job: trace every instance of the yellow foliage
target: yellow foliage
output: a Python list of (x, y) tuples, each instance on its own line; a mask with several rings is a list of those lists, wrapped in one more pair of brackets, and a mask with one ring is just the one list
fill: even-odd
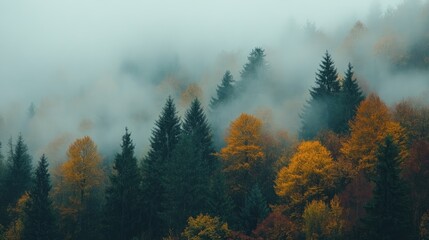
[(288, 166), (282, 168), (279, 172), (275, 181), (275, 190), (277, 195), (287, 200), (293, 205), (305, 205), (305, 203), (314, 199), (324, 199), (327, 197), (327, 193), (331, 191), (335, 188), (335, 183), (337, 176), (337, 169), (333, 160), (328, 150), (317, 141), (306, 141), (299, 144), (297, 151), (293, 156)]
[(382, 143), (387, 135), (391, 135), (396, 143), (401, 148), (401, 156), (406, 156), (406, 138), (404, 129), (397, 123), (391, 120), (391, 116), (387, 107), (380, 99), (378, 96), (372, 94), (359, 105), (355, 119), (350, 122), (351, 133), (350, 138), (346, 141), (341, 150), (341, 151), (347, 160), (351, 161), (356, 170), (364, 170), (367, 172), (371, 172), (374, 167), (376, 159), (375, 155), (379, 144)]
[(254, 116), (242, 113), (236, 120), (231, 123), (225, 140), (227, 144), (220, 152), (217, 156), (220, 156), (224, 162), (224, 171), (230, 179), (230, 185), (233, 191), (241, 192), (247, 183), (248, 178), (257, 178), (259, 172), (258, 167), (263, 162), (265, 157), (262, 145), (262, 136), (261, 132), (262, 126), (262, 122)]
[(29, 200), (29, 194), (26, 192), (20, 197), (15, 206), (16, 207), (10, 208), (8, 210), (9, 214), (15, 219), (11, 222), (5, 233), (5, 239), (8, 240), (18, 240), (22, 239), (22, 234), (24, 227), (23, 220), (24, 222), (24, 209), (28, 200)]
[(196, 217), (190, 217), (188, 220), (188, 224), (183, 233), (182, 234), (186, 239), (191, 240), (202, 240), (206, 239), (219, 240), (226, 239), (230, 235), (230, 231), (227, 224), (220, 221), (218, 217), (213, 217), (206, 215), (201, 214)]

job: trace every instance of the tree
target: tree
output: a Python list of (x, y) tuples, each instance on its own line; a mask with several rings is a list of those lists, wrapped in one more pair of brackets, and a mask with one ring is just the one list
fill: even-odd
[(338, 180), (338, 175), (336, 166), (328, 150), (317, 141), (307, 141), (300, 144), (297, 151), (293, 156), (288, 166), (281, 168), (275, 181), (275, 188), (276, 194), (284, 200), (289, 206), (292, 213), (292, 217), (299, 218), (301, 215), (306, 203), (315, 200), (326, 200), (332, 196), (336, 188), (335, 184)]
[(222, 80), (221, 84), (217, 86), (216, 95), (216, 97), (212, 97), (210, 103), (210, 108), (213, 110), (217, 109), (220, 105), (225, 104), (232, 100), (234, 96), (235, 92), (234, 80), (232, 75), (230, 71), (226, 71), (222, 79)]
[(363, 94), (358, 85), (356, 80), (353, 76), (354, 74), (353, 70), (353, 66), (349, 63), (344, 79), (342, 83), (340, 94), (340, 109), (341, 111), (339, 115), (343, 117), (337, 128), (336, 127), (337, 132), (346, 133), (349, 131), (349, 127), (348, 122), (353, 119), (356, 113), (358, 107), (361, 102), (364, 98)]
[(157, 238), (161, 237), (165, 226), (163, 223), (159, 214), (163, 211), (162, 207), (165, 206), (164, 198), (165, 194), (164, 184), (166, 164), (172, 160), (173, 156), (173, 152), (179, 140), (179, 136), (181, 131), (180, 126), (180, 120), (177, 114), (175, 105), (173, 100), (170, 96), (166, 101), (159, 119), (155, 122), (155, 126), (150, 139), (150, 149), (146, 157), (143, 162), (142, 169), (142, 180), (143, 202), (142, 204), (145, 208), (143, 212), (148, 238)]
[(138, 237), (140, 233), (141, 223), (139, 214), (140, 210), (139, 202), (141, 197), (140, 190), (140, 185), (141, 179), (139, 170), (137, 164), (137, 160), (134, 154), (134, 145), (131, 138), (131, 134), (126, 127), (125, 132), (122, 138), (121, 152), (116, 154), (113, 166), (113, 172), (110, 178), (110, 182), (106, 190), (106, 202), (104, 211), (106, 228), (106, 237), (109, 239), (131, 239), (134, 237)]
[(388, 136), (378, 147), (376, 154), (377, 159), (375, 169), (375, 175), (372, 180), (375, 185), (373, 192), (373, 196), (366, 208), (367, 214), (363, 221), (368, 234), (367, 239), (410, 239), (412, 235), (410, 230), (411, 216), (409, 209), (408, 193), (406, 185), (404, 181), (401, 177), (401, 172), (400, 165), (402, 161), (399, 148), (395, 143), (392, 137)]
[(316, 86), (311, 89), (310, 92), (311, 99), (307, 101), (307, 105), (305, 106), (301, 115), (300, 115), (302, 124), (300, 132), (300, 137), (303, 139), (310, 139), (316, 136), (319, 131), (329, 129), (337, 132), (337, 127), (339, 122), (338, 115), (338, 105), (340, 89), (340, 84), (338, 80), (338, 75), (332, 59), (327, 50), (326, 52), (319, 69), (318, 73), (316, 73)]
[(12, 216), (12, 220), (7, 229), (4, 235), (5, 235), (5, 239), (10, 240), (20, 240), (23, 238), (24, 224), (24, 220), (25, 216), (24, 209), (29, 198), (29, 196), (28, 192), (25, 192), (17, 201), (15, 205), (14, 206), (10, 206), (8, 210), (10, 216)]
[(61, 184), (57, 186), (56, 190), (59, 195), (63, 194), (63, 201), (59, 203), (60, 212), (64, 222), (70, 222), (62, 232), (67, 235), (69, 235), (73, 238), (85, 239), (89, 239), (93, 238), (96, 231), (95, 227), (99, 217), (98, 215), (100, 208), (98, 193), (104, 177), (101, 168), (101, 157), (97, 150), (97, 146), (88, 135), (84, 137), (76, 140), (69, 147), (67, 152), (68, 160), (60, 166), (62, 180)]
[(261, 48), (258, 47), (253, 49), (248, 57), (248, 61), (243, 67), (243, 69), (240, 74), (241, 76), (242, 82), (240, 83), (252, 81), (259, 79), (264, 76), (267, 67), (267, 63), (265, 59), (265, 50)]
[(182, 234), (183, 237), (190, 240), (219, 240), (226, 239), (230, 236), (231, 232), (228, 228), (227, 224), (220, 221), (218, 217), (213, 217), (206, 215), (201, 214), (196, 217), (190, 217), (188, 220), (188, 225), (184, 230)]
[(223, 170), (226, 176), (227, 184), (229, 186), (231, 195), (233, 198), (236, 205), (241, 206), (244, 202), (244, 195), (248, 193), (253, 186), (258, 183), (260, 178), (262, 177), (259, 170), (264, 161), (264, 154), (261, 139), (261, 134), (262, 122), (254, 116), (242, 113), (236, 120), (234, 120), (231, 124), (228, 130), (228, 133), (225, 139), (227, 145), (222, 149), (218, 155), (223, 161), (224, 166)]
[(396, 122), (392, 121), (387, 106), (382, 102), (378, 96), (371, 94), (359, 106), (355, 119), (350, 122), (350, 128), (351, 132), (350, 137), (343, 145), (341, 151), (346, 159), (351, 162), (356, 170), (364, 170), (367, 174), (372, 172), (376, 163), (376, 153), (378, 144), (382, 143), (387, 135), (391, 134), (395, 142), (399, 146), (401, 155), (405, 160), (407, 153), (406, 141), (407, 139), (404, 129)]
[(49, 193), (51, 189), (50, 176), (48, 169), (48, 164), (46, 156), (42, 154), (35, 173), (35, 177), (33, 186), (29, 193), (29, 197), (24, 208), (25, 217), (24, 222), (23, 239), (46, 240), (55, 239), (57, 238), (56, 234), (54, 214), (53, 210), (52, 201), (49, 196)]
[(10, 140), (9, 145), (9, 153), (7, 161), (7, 166), (4, 178), (2, 182), (2, 187), (1, 202), (0, 206), (3, 208), (0, 215), (1, 220), (0, 224), (5, 226), (11, 219), (7, 216), (6, 210), (8, 206), (14, 206), (18, 200), (24, 193), (30, 189), (32, 173), (31, 157), (28, 153), (28, 149), (26, 144), (24, 142), (22, 135), (19, 135), (18, 139), (14, 148), (12, 144), (12, 140)]
[(268, 215), (256, 228), (251, 234), (257, 239), (274, 240), (282, 239), (286, 240), (290, 240), (297, 239), (299, 234), (298, 227), (290, 219), (285, 216), (279, 211), (274, 211)]
[(241, 211), (241, 218), (242, 226), (244, 230), (247, 234), (251, 233), (262, 220), (266, 218), (269, 213), (269, 208), (268, 210), (267, 204), (258, 186), (259, 185), (255, 185), (246, 197), (244, 205)]
[(420, 222), (419, 231), (420, 235), (420, 239), (423, 240), (429, 240), (429, 211), (422, 215)]

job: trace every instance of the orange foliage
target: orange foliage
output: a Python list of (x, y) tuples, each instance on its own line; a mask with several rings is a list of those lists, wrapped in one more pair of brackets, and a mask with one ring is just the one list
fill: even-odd
[(400, 148), (402, 157), (406, 157), (406, 138), (404, 129), (396, 122), (392, 121), (389, 111), (386, 105), (382, 102), (378, 96), (372, 94), (359, 105), (355, 119), (351, 121), (350, 125), (351, 133), (350, 138), (346, 141), (341, 150), (347, 160), (348, 159), (352, 163), (356, 170), (364, 169), (367, 172), (372, 172), (376, 159), (375, 155), (378, 145), (382, 143), (387, 135), (391, 135)]
[(338, 175), (336, 166), (328, 150), (317, 141), (307, 141), (300, 144), (297, 151), (293, 156), (290, 163), (287, 167), (283, 167), (279, 172), (275, 181), (275, 190), (277, 195), (285, 199), (294, 206), (302, 208), (306, 205), (304, 204), (314, 199), (327, 199), (328, 195), (335, 189), (335, 182), (337, 181)]
[(254, 235), (256, 239), (260, 240), (264, 239), (265, 240), (273, 240), (282, 239), (289, 240), (296, 239), (299, 233), (298, 226), (285, 216), (279, 211), (274, 211), (267, 216), (267, 218), (260, 223), (253, 232), (253, 237)]
[(231, 123), (225, 140), (227, 144), (218, 154), (224, 162), (224, 172), (226, 173), (232, 192), (242, 193), (247, 192), (259, 176), (258, 166), (262, 164), (265, 158), (262, 145), (261, 131), (262, 127), (262, 122), (254, 116), (243, 113), (235, 120)]

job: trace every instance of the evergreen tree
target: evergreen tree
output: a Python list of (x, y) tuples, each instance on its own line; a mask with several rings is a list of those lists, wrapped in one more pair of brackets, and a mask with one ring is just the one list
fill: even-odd
[(340, 123), (337, 128), (338, 132), (342, 132), (344, 133), (349, 131), (349, 127), (348, 124), (351, 119), (353, 119), (356, 114), (357, 109), (359, 105), (364, 98), (361, 90), (357, 83), (356, 79), (353, 77), (354, 73), (353, 71), (353, 67), (349, 62), (347, 71), (345, 73), (345, 77), (341, 87), (341, 96), (340, 101), (341, 107), (341, 111), (339, 115), (343, 117)]
[(224, 222), (228, 222), (232, 225), (237, 222), (234, 218), (233, 212), (235, 208), (232, 198), (228, 194), (227, 185), (226, 187), (225, 177), (221, 171), (220, 165), (211, 179), (209, 187), (209, 191), (208, 208), (208, 213), (213, 216), (219, 216)]
[(252, 84), (255, 80), (259, 80), (264, 78), (265, 76), (266, 78), (267, 70), (267, 63), (265, 59), (265, 50), (257, 47), (253, 49), (248, 57), (248, 62), (243, 66), (243, 70), (240, 73), (241, 77), (241, 81), (239, 82), (238, 83), (238, 89), (241, 91), (246, 90), (247, 87)]
[(258, 224), (269, 214), (269, 210), (267, 206), (267, 203), (258, 186), (259, 185), (254, 185), (250, 192), (248, 194), (245, 200), (245, 204), (244, 205), (241, 212), (241, 217), (243, 229), (248, 233), (255, 229)]
[(23, 239), (40, 240), (45, 240), (56, 239), (56, 234), (55, 223), (52, 202), (49, 196), (49, 193), (51, 189), (50, 176), (48, 169), (48, 164), (46, 156), (42, 155), (38, 164), (35, 174), (34, 182), (29, 194), (29, 198), (24, 209), (25, 215), (24, 222)]
[(375, 185), (373, 192), (373, 197), (366, 207), (367, 215), (363, 221), (368, 234), (367, 239), (380, 239), (384, 240), (397, 239), (410, 239), (412, 230), (410, 229), (411, 217), (409, 209), (409, 205), (406, 185), (404, 181), (401, 177), (400, 168), (401, 159), (399, 153), (399, 149), (391, 136), (385, 138), (384, 143), (379, 145), (377, 153), (377, 160), (375, 172), (375, 176), (372, 180)]
[(181, 131), (180, 126), (180, 120), (177, 114), (175, 105), (173, 99), (169, 97), (158, 120), (156, 121), (155, 126), (150, 139), (150, 149), (146, 157), (143, 162), (142, 171), (142, 177), (143, 205), (145, 209), (143, 212), (144, 216), (145, 224), (149, 238), (160, 238), (163, 231), (164, 226), (159, 214), (163, 211), (162, 209), (165, 192), (164, 188), (165, 170), (166, 165), (173, 157), (173, 152), (179, 140), (179, 136)]
[(302, 124), (300, 132), (300, 137), (303, 139), (310, 139), (316, 136), (319, 130), (330, 129), (335, 131), (339, 123), (340, 119), (338, 115), (338, 105), (340, 89), (340, 84), (338, 80), (338, 75), (332, 59), (327, 50), (320, 65), (320, 69), (316, 74), (316, 86), (311, 89), (310, 92), (311, 99), (307, 101), (307, 105), (304, 107), (303, 112), (300, 116), (301, 118)]
[(234, 96), (234, 89), (235, 91), (234, 82), (235, 82), (232, 75), (230, 71), (226, 71), (222, 79), (221, 85), (218, 85), (217, 88), (216, 93), (216, 97), (212, 97), (210, 103), (210, 108), (213, 110), (217, 109), (219, 106), (228, 102), (231, 101)]
[(131, 138), (131, 134), (126, 127), (125, 132), (122, 138), (121, 152), (116, 154), (113, 167), (113, 173), (110, 177), (110, 183), (107, 188), (106, 193), (105, 217), (106, 231), (106, 237), (109, 239), (131, 239), (139, 236), (141, 226), (139, 212), (140, 188), (140, 175), (137, 164), (137, 160), (134, 154), (134, 145)]
[(31, 183), (32, 166), (31, 165), (31, 158), (27, 151), (28, 151), (27, 145), (24, 142), (22, 135), (19, 136), (16, 144), (14, 148), (10, 139), (9, 146), (9, 155), (7, 160), (7, 164), (4, 178), (3, 179), (2, 184), (1, 205), (0, 223), (4, 226), (9, 222), (9, 218), (6, 212), (7, 207), (16, 204), (17, 200), (23, 195), (25, 191), (29, 190)]
[(4, 157), (1, 150), (2, 144), (0, 141), (0, 187), (6, 170), (5, 162), (4, 164)]

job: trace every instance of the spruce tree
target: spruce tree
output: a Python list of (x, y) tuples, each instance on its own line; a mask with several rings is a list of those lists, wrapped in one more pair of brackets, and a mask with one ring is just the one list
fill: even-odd
[(260, 190), (258, 185), (254, 185), (251, 190), (248, 194), (245, 199), (245, 203), (241, 211), (241, 220), (242, 226), (246, 233), (249, 233), (256, 228), (257, 224), (258, 224), (269, 214), (269, 210), (265, 199)]
[(315, 137), (320, 130), (330, 129), (335, 131), (340, 121), (340, 117), (338, 115), (339, 111), (338, 102), (339, 101), (340, 85), (336, 68), (330, 55), (327, 50), (321, 62), (320, 68), (316, 74), (316, 86), (311, 89), (310, 92), (311, 99), (307, 101), (307, 105), (305, 106), (301, 115), (300, 115), (302, 124), (300, 132), (300, 137), (303, 139), (310, 139)]
[(247, 90), (248, 86), (253, 84), (256, 80), (260, 80), (266, 77), (267, 71), (267, 63), (265, 59), (265, 50), (257, 47), (252, 50), (248, 57), (248, 62), (243, 66), (243, 70), (240, 73), (242, 81), (238, 82), (238, 87), (239, 91)]
[(104, 211), (105, 216), (106, 236), (107, 239), (131, 239), (139, 236), (141, 225), (141, 216), (139, 216), (140, 186), (140, 173), (137, 164), (137, 160), (134, 154), (134, 145), (131, 138), (131, 134), (126, 127), (125, 132), (122, 138), (121, 152), (116, 154), (113, 166), (113, 172), (110, 178), (110, 182), (106, 191), (106, 203)]
[(30, 189), (32, 174), (31, 156), (28, 153), (27, 145), (24, 142), (22, 135), (19, 136), (16, 144), (14, 148), (10, 139), (9, 146), (9, 152), (5, 174), (2, 183), (1, 205), (0, 222), (3, 226), (7, 225), (10, 219), (6, 211), (7, 207), (15, 205), (17, 201), (24, 193)]
[(143, 215), (147, 232), (150, 238), (160, 238), (165, 230), (160, 214), (163, 211), (165, 190), (164, 188), (165, 172), (166, 164), (172, 160), (173, 156), (173, 152), (179, 140), (179, 136), (181, 131), (180, 124), (180, 120), (177, 114), (175, 105), (173, 100), (170, 96), (166, 102), (161, 114), (159, 118), (156, 122), (150, 140), (150, 149), (146, 157), (143, 162), (142, 169), (142, 180), (143, 202), (142, 204), (144, 208)]
[(208, 213), (213, 216), (217, 216), (221, 218), (222, 221), (227, 222), (232, 225), (237, 222), (233, 214), (234, 208), (235, 210), (233, 199), (228, 195), (228, 191), (225, 179), (225, 177), (222, 173), (220, 163), (210, 180), (209, 191), (209, 198), (207, 203), (208, 205)]
[(357, 83), (356, 79), (353, 77), (354, 73), (353, 71), (353, 67), (349, 62), (347, 70), (345, 73), (345, 77), (341, 87), (340, 102), (340, 111), (339, 116), (342, 116), (341, 122), (338, 126), (337, 130), (340, 132), (345, 133), (349, 131), (349, 127), (348, 124), (350, 120), (354, 118), (358, 107), (361, 102), (364, 98), (361, 90)]
[(48, 169), (48, 164), (46, 156), (42, 154), (36, 170), (32, 188), (29, 193), (29, 198), (24, 209), (25, 215), (24, 222), (23, 239), (40, 240), (45, 240), (56, 239), (56, 226), (53, 209), (52, 202), (49, 196), (49, 193), (51, 189), (50, 176)]
[(400, 165), (402, 160), (399, 154), (399, 149), (391, 136), (387, 136), (383, 144), (380, 144), (376, 155), (377, 159), (375, 172), (375, 176), (372, 180), (376, 186), (373, 190), (373, 196), (366, 208), (367, 216), (363, 219), (365, 230), (368, 234), (367, 239), (381, 239), (386, 240), (401, 239), (410, 239), (412, 231), (410, 228), (411, 218), (409, 207), (408, 193), (406, 184), (401, 177)]
[(216, 97), (212, 97), (210, 103), (210, 108), (213, 110), (217, 109), (220, 105), (227, 103), (232, 100), (234, 96), (234, 92), (235, 88), (234, 83), (235, 82), (232, 75), (230, 71), (226, 71), (222, 79), (222, 80), (221, 84), (217, 86), (216, 95)]

